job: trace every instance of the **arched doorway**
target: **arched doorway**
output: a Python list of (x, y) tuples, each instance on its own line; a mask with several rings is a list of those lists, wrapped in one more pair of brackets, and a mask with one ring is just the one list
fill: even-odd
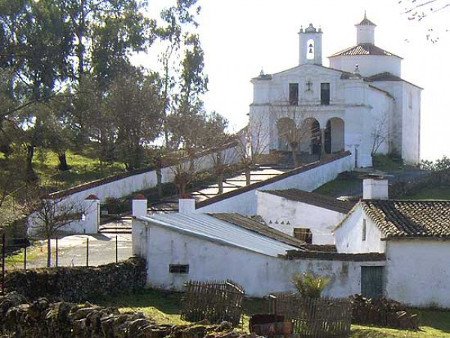
[(314, 118), (308, 118), (303, 121), (301, 125), (302, 135), (302, 140), (300, 150), (304, 153), (315, 155), (320, 155), (321, 149), (321, 140), (320, 125), (318, 121)]
[(345, 126), (344, 121), (340, 118), (335, 117), (328, 120), (326, 126), (324, 136), (325, 140), (324, 141), (324, 148), (326, 154), (335, 153), (341, 151), (345, 149)]

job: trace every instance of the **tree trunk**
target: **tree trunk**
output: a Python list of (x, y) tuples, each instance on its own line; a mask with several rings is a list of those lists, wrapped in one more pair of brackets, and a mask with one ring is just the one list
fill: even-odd
[(52, 257), (51, 252), (52, 254), (51, 247), (51, 239), (49, 236), (47, 239), (47, 267), (51, 267), (51, 255)]
[(250, 166), (246, 166), (245, 169), (246, 185), (250, 185), (251, 183), (251, 171)]
[(61, 171), (67, 171), (71, 168), (70, 167), (67, 162), (67, 159), (66, 154), (67, 153), (63, 152), (59, 154), (58, 153), (58, 158), (59, 162), (58, 169)]
[(162, 175), (161, 168), (157, 168), (156, 171), (157, 183), (157, 187), (158, 195), (159, 199), (161, 199), (163, 195), (162, 188)]
[(25, 172), (27, 182), (35, 182), (38, 178), (34, 170), (33, 165), (34, 149), (34, 145), (28, 145), (27, 147), (26, 166), (26, 174)]
[(224, 184), (223, 183), (224, 179), (224, 175), (223, 172), (219, 172), (221, 173), (218, 173), (217, 177), (218, 183), (218, 194), (222, 194), (223, 192), (223, 188)]
[(297, 148), (295, 147), (294, 149), (294, 147), (290, 150), (292, 150), (292, 155), (294, 166), (296, 169), (299, 165), (299, 161), (297, 155)]

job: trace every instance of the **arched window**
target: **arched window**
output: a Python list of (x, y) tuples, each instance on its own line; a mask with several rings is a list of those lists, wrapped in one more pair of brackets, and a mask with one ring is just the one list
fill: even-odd
[(309, 60), (313, 60), (315, 56), (315, 48), (314, 41), (313, 39), (309, 39), (307, 42), (307, 51), (306, 58)]

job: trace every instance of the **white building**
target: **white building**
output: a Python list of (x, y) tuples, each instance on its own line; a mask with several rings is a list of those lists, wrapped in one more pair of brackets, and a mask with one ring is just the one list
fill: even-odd
[(327, 196), (297, 189), (288, 189), (284, 190), (265, 190), (257, 192), (257, 215), (261, 216), (267, 225), (289, 235), (315, 245), (333, 245), (335, 244), (333, 231), (337, 224), (341, 222), (352, 208), (355, 203), (343, 201)]
[(290, 130), (291, 137), (296, 132), (295, 140), (299, 140), (298, 153), (318, 155), (346, 150), (351, 151), (357, 166), (364, 167), (372, 165), (371, 153), (398, 153), (407, 163), (416, 164), (420, 162), (420, 120), (421, 88), (402, 79), (401, 74), (401, 64), (402, 58), (375, 45), (375, 25), (365, 17), (357, 26), (357, 44), (329, 57), (330, 67), (322, 66), (322, 31), (311, 24), (305, 29), (301, 28), (299, 34), (299, 65), (287, 70), (273, 74), (263, 74), (253, 79), (253, 101), (250, 107), (250, 127), (253, 132), (253, 142), (266, 153), (275, 150), (290, 150), (284, 125), (294, 126), (298, 129)]
[(317, 252), (304, 247), (305, 243), (269, 227), (255, 220), (236, 214), (220, 214), (212, 215), (188, 212), (138, 216), (133, 220), (133, 253), (147, 260), (147, 282), (150, 287), (171, 290), (183, 290), (184, 283), (190, 280), (202, 281), (223, 280), (230, 279), (243, 286), (248, 296), (261, 297), (273, 292), (290, 291), (294, 289), (290, 279), (295, 273), (309, 271), (332, 279), (323, 295), (334, 297), (345, 297), (361, 292), (361, 272), (363, 268), (384, 265), (386, 260), (383, 254), (339, 254), (335, 252)]
[[(387, 199), (387, 181), (370, 181), (365, 183), (366, 196), (353, 209), (335, 230), (336, 247), (339, 253), (383, 253), (386, 257), (386, 266), (366, 271), (367, 277), (363, 274), (362, 278), (375, 278), (376, 282), (372, 284), (375, 288), (374, 292), (381, 292), (388, 297), (409, 305), (421, 307), (437, 306), (450, 309), (450, 201), (400, 201)], [(369, 184), (371, 189), (367, 189)]]

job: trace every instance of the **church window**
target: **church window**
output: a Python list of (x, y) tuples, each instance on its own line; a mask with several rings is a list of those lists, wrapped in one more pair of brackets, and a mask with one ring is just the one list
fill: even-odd
[(408, 103), (410, 109), (412, 108), (413, 102), (412, 104), (413, 100), (412, 94), (413, 93), (409, 92)]
[(330, 83), (321, 83), (321, 104), (324, 105), (329, 105), (330, 103)]
[(298, 105), (299, 93), (299, 87), (298, 83), (290, 83), (289, 86), (289, 104), (292, 105)]
[(293, 232), (294, 237), (309, 244), (313, 243), (312, 242), (312, 233), (310, 229), (306, 228), (295, 228), (294, 227)]
[(315, 56), (315, 50), (314, 41), (313, 39), (309, 39), (307, 42), (307, 51), (306, 58), (309, 60), (314, 60)]

